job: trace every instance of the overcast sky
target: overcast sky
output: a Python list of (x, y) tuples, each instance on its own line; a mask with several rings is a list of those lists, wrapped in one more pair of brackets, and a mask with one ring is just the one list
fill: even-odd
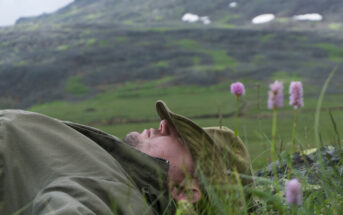
[(72, 0), (0, 0), (0, 26), (4, 26), (13, 25), (18, 18), (28, 16), (34, 16), (39, 15), (43, 13), (49, 13), (53, 12), (62, 7), (74, 1)]

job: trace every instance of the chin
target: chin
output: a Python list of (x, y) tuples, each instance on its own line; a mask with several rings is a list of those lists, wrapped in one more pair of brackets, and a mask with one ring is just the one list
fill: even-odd
[(139, 133), (137, 132), (131, 132), (129, 133), (125, 136), (123, 140), (124, 142), (125, 143), (135, 148), (137, 148), (140, 142), (139, 137)]

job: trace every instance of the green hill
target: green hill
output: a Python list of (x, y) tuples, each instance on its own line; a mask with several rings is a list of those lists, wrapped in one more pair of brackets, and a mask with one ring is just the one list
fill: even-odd
[[(291, 79), (296, 78), (307, 82), (312, 85), (317, 85), (323, 82), (335, 64), (341, 65), (343, 61), (343, 40), (336, 37), (324, 36), (310, 32), (259, 31), (249, 30), (230, 30), (209, 28), (205, 29), (179, 30), (150, 29), (144, 30), (119, 30), (111, 26), (101, 25), (84, 26), (75, 24), (59, 26), (39, 25), (36, 30), (21, 25), (0, 32), (0, 78), (1, 106), (6, 107), (27, 107), (33, 104), (56, 100), (78, 100), (88, 98), (107, 89), (108, 86), (121, 84), (130, 81), (139, 81), (156, 80), (166, 77), (171, 77), (166, 86), (179, 85), (213, 85), (224, 81), (241, 80), (260, 81), (265, 83), (275, 78)], [(337, 74), (332, 90), (341, 92), (342, 74)]]
[[(201, 16), (208, 16), (212, 22), (212, 25), (218, 27), (257, 27), (250, 24), (252, 19), (256, 16), (267, 13), (274, 13), (277, 19), (269, 25), (259, 26), (257, 28), (274, 28), (314, 29), (326, 29), (330, 28), (339, 29), (342, 27), (343, 13), (343, 2), (338, 0), (290, 0), (286, 1), (282, 0), (257, 0), (253, 1), (249, 0), (230, 1), (224, 0), (204, 0), (200, 1), (180, 0), (167, 0), (163, 1), (155, 0), (147, 0), (143, 1), (137, 0), (76, 0), (75, 2), (51, 15), (47, 14), (34, 18), (24, 18), (19, 20), (18, 23), (39, 23), (78, 24), (82, 23), (93, 24), (107, 24), (127, 27), (154, 26), (186, 26), (181, 21), (182, 16), (186, 13), (192, 13)], [(316, 23), (310, 22), (299, 22), (292, 19), (293, 15), (307, 14), (309, 13), (317, 13), (323, 16), (323, 22)], [(236, 2), (236, 7), (232, 8), (228, 5), (232, 2)]]
[[(265, 83), (273, 78), (300, 79), (314, 85), (322, 83), (328, 72), (336, 65), (342, 65), (343, 40), (340, 27), (342, 18), (342, 2), (334, 0), (327, 1), (315, 0), (292, 1), (270, 0), (249, 1), (245, 0), (237, 1), (237, 7), (233, 8), (228, 7), (230, 1), (218, 0), (191, 1), (179, 0), (168, 0), (164, 1), (148, 0), (143, 2), (136, 0), (78, 0), (54, 13), (32, 18), (21, 18), (14, 27), (0, 28), (0, 107), (14, 107), (19, 108), (28, 107), (34, 104), (58, 100), (83, 100), (107, 90), (109, 85), (119, 85), (126, 82), (156, 80), (166, 77), (171, 77), (166, 86), (195, 84), (200, 85), (212, 85), (224, 81), (241, 79)], [(293, 15), (314, 12), (323, 14), (324, 22), (297, 22), (291, 19)], [(188, 12), (208, 17), (213, 22), (209, 25), (182, 22), (181, 17)], [(274, 13), (277, 18), (269, 24), (251, 25), (251, 18), (264, 13)], [(339, 83), (343, 78), (338, 74), (332, 91), (341, 92)]]

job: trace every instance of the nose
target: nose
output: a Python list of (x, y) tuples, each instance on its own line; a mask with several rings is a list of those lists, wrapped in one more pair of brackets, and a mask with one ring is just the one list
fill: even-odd
[(161, 135), (173, 135), (177, 136), (177, 132), (173, 125), (171, 124), (166, 120), (162, 120), (160, 123), (160, 129)]
[(161, 135), (168, 135), (169, 133), (169, 126), (168, 126), (169, 124), (167, 120), (161, 120), (160, 125), (160, 129)]

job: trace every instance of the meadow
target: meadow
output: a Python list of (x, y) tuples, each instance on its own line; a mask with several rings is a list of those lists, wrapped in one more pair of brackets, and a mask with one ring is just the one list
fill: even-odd
[[(226, 81), (215, 85), (207, 86), (190, 85), (186, 86), (171, 86), (167, 84), (173, 77), (166, 77), (157, 81), (133, 82), (127, 82), (119, 86), (109, 86), (104, 92), (86, 100), (75, 102), (60, 101), (32, 106), (29, 110), (49, 115), (56, 118), (90, 125), (121, 138), (130, 131), (141, 131), (146, 128), (158, 127), (159, 120), (155, 111), (155, 102), (160, 99), (165, 101), (172, 111), (187, 116), (202, 126), (216, 126), (224, 125), (236, 130), (235, 118), (236, 104), (236, 97), (230, 93), (230, 83)], [(302, 205), (287, 205), (284, 198), (285, 186), (287, 178), (254, 177), (256, 187), (252, 188), (248, 187), (243, 188), (240, 184), (216, 187), (207, 185), (206, 189), (210, 190), (209, 202), (202, 202), (194, 208), (179, 202), (177, 215), (204, 214), (339, 214), (343, 206), (341, 197), (342, 195), (341, 170), (322, 167), (318, 173), (320, 180), (316, 185), (310, 184), (307, 177), (314, 170), (308, 169), (309, 173), (303, 175), (300, 170), (293, 170), (293, 175), (301, 180), (304, 197)], [(342, 103), (342, 94), (326, 93), (318, 86), (310, 86), (304, 82), (304, 107), (299, 110), (298, 114), (295, 146), (297, 151), (315, 148), (326, 145), (333, 145), (340, 148), (342, 143), (341, 137), (343, 124)], [(267, 107), (267, 92), (269, 88), (268, 83), (247, 81), (245, 85), (246, 93), (239, 101), (238, 134), (246, 144), (251, 157), (253, 174), (270, 164), (274, 160), (271, 151), (271, 138), (273, 114)], [(286, 160), (289, 155), (292, 136), (294, 109), (289, 104), (288, 95), (289, 80), (284, 80), (284, 106), (278, 109), (277, 128), (275, 141), (277, 158)], [(243, 192), (252, 193), (254, 203), (250, 204), (243, 200)], [(254, 212), (249, 211), (250, 206), (254, 208)], [(317, 137), (315, 131), (320, 131)], [(320, 160), (320, 164), (326, 163)]]
[[(157, 128), (159, 124), (159, 119), (155, 110), (155, 103), (158, 99), (165, 101), (172, 111), (184, 115), (193, 120), (203, 127), (224, 125), (235, 130), (234, 115), (236, 108), (236, 97), (230, 93), (230, 83), (226, 81), (215, 85), (207, 86), (190, 85), (186, 86), (167, 86), (170, 76), (156, 81), (136, 82), (128, 82), (119, 86), (109, 86), (106, 91), (90, 99), (72, 102), (60, 101), (32, 106), (29, 110), (45, 114), (60, 119), (90, 125), (122, 138), (130, 131), (141, 131), (146, 128)], [(250, 153), (254, 170), (265, 166), (270, 160), (270, 144), (272, 120), (272, 111), (267, 109), (267, 92), (269, 88), (268, 83), (250, 81), (246, 83), (246, 93), (241, 99), (238, 126), (239, 134), (246, 144)], [(320, 87), (309, 86), (304, 83), (304, 98), (305, 104), (298, 114), (298, 121), (296, 137), (297, 146), (303, 149), (314, 147), (314, 116), (320, 90)], [(330, 145), (337, 139), (330, 113), (333, 117), (337, 127), (341, 131), (343, 127), (342, 94), (326, 94), (323, 101), (320, 118), (320, 134), (323, 145)], [(288, 105), (288, 91), (289, 79), (284, 84), (284, 106), (278, 110), (277, 141), (278, 151), (286, 150), (290, 143), (291, 139), (293, 120), (293, 108)]]

